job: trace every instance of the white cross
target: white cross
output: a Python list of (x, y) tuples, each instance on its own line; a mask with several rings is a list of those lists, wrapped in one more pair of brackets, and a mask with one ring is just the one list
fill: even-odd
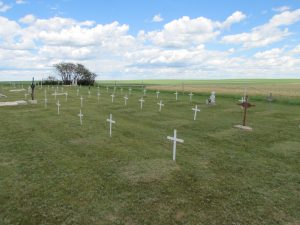
[(159, 93), (160, 95), (159, 89), (156, 93), (157, 97), (158, 100), (159, 97)]
[(193, 107), (192, 109), (194, 112), (194, 120), (196, 120), (197, 111), (198, 112), (202, 111), (199, 109), (198, 108), (197, 104), (194, 109)]
[(129, 89), (129, 95), (131, 95), (131, 93), (132, 89), (130, 87)]
[(62, 93), (64, 89), (63, 90), (63, 85), (61, 88)]
[(112, 120), (112, 114), (110, 114), (110, 118), (106, 120), (108, 121), (107, 122), (111, 123), (110, 124), (110, 138), (112, 135), (112, 124), (116, 122)]
[(121, 88), (121, 95), (123, 92), (123, 88)]
[(101, 94), (100, 94), (99, 90), (97, 94), (98, 98), (98, 102), (99, 104), (99, 99)]
[(83, 99), (82, 95), (80, 99), (81, 103), (81, 108), (83, 105)]
[(55, 101), (57, 97), (57, 91), (55, 89), (55, 93), (53, 94), (55, 97)]
[(90, 90), (89, 89), (88, 94), (89, 99), (91, 94)]
[(146, 95), (146, 91), (148, 90), (145, 89), (143, 91), (145, 97)]
[(80, 123), (82, 126), (82, 119), (83, 115), (81, 111), (81, 110), (80, 108), (80, 113), (78, 115), (80, 118)]
[(165, 105), (161, 102), (163, 101), (161, 99), (159, 103), (157, 103), (159, 106), (159, 113), (161, 111), (162, 107), (163, 106)]
[(27, 100), (28, 93), (25, 93), (25, 100)]
[(79, 89), (77, 89), (77, 96), (79, 96)]
[(178, 98), (178, 93), (177, 90), (174, 94), (176, 95), (176, 102)]
[(112, 99), (112, 102), (113, 104), (114, 100), (115, 95), (113, 94), (111, 95)]
[(65, 93), (66, 97), (66, 102), (68, 99), (68, 92)]
[(127, 101), (128, 99), (127, 94), (125, 97), (124, 95), (125, 105), (127, 105)]
[(61, 104), (60, 106), (59, 99), (58, 102), (56, 104), (58, 108), (57, 107), (58, 112), (57, 110), (59, 116), (60, 112), (60, 108)]
[(48, 102), (47, 97), (47, 92), (45, 88), (45, 109), (47, 106), (47, 100)]
[(185, 141), (181, 139), (178, 139), (177, 136), (177, 131), (178, 130), (174, 129), (174, 135), (173, 137), (167, 136), (167, 140), (168, 139), (173, 141), (173, 161), (177, 160), (176, 159), (176, 142), (182, 143)]
[(192, 100), (192, 96), (195, 95), (191, 92), (192, 93), (188, 94), (190, 98), (190, 103)]
[(106, 86), (107, 94), (109, 89), (108, 86)]
[(141, 110), (143, 107), (143, 103), (145, 100), (143, 98), (143, 97), (140, 99), (139, 100), (141, 103)]

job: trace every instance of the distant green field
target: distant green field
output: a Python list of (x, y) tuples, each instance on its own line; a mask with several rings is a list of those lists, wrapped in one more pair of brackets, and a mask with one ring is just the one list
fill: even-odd
[[(56, 100), (52, 94), (56, 87), (44, 87), (35, 89), (39, 105), (32, 105), (13, 107), (0, 107), (0, 225), (55, 224), (137, 224), (153, 224), (157, 225), (180, 224), (240, 224), (263, 225), (278, 224), (293, 225), (300, 224), (300, 185), (300, 105), (269, 103), (262, 99), (249, 98), (257, 106), (248, 110), (248, 125), (253, 128), (253, 132), (246, 132), (232, 127), (242, 121), (242, 109), (237, 105), (240, 95), (226, 96), (217, 96), (217, 105), (212, 107), (204, 104), (207, 95), (203, 92), (195, 93), (191, 103), (188, 95), (180, 93), (176, 102), (173, 91), (161, 91), (160, 97), (165, 105), (159, 113), (155, 90), (147, 90), (144, 107), (141, 111), (139, 100), (143, 94), (139, 87), (134, 88), (125, 107), (123, 97), (129, 90), (125, 88), (117, 87), (114, 103), (111, 102), (112, 86), (107, 93), (105, 85), (100, 85), (101, 96), (98, 104), (96, 87), (91, 88), (90, 98), (87, 87), (81, 87), (78, 97), (75, 87), (58, 87), (59, 92), (68, 91), (68, 100), (63, 96), (58, 97), (61, 103), (60, 116), (57, 115)], [(172, 162), (172, 144), (166, 137), (172, 135), (175, 128), (178, 132), (178, 137), (184, 139), (184, 143), (177, 145), (177, 162)], [(24, 92), (16, 93), (8, 92), (12, 87), (0, 85), (0, 93), (6, 94), (8, 98), (0, 98), (0, 102), (24, 99)], [(106, 120), (111, 112), (115, 121), (112, 139), (108, 134), (109, 127)], [(84, 98), (82, 110), (84, 115), (82, 127), (79, 122), (80, 98), (81, 94)], [(202, 109), (194, 122), (192, 108), (197, 104)], [(46, 108), (43, 99), (45, 88), (48, 94), (48, 104)]]

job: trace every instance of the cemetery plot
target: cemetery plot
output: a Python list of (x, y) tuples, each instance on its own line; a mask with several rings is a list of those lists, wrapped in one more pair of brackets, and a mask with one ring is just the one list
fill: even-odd
[[(110, 91), (106, 92), (106, 84), (99, 87), (101, 98), (98, 104), (97, 87), (91, 87), (91, 95), (88, 99), (88, 87), (82, 87), (77, 97), (77, 87), (64, 87), (64, 91), (68, 93), (68, 102), (64, 96), (50, 96), (54, 91), (51, 86), (48, 95), (47, 109), (44, 105), (45, 87), (35, 89), (35, 96), (39, 104), (20, 107), (0, 107), (1, 117), (0, 140), (0, 224), (93, 224), (97, 221), (104, 224), (259, 224), (298, 224), (298, 173), (300, 169), (299, 152), (300, 147), (299, 134), (300, 112), (299, 105), (281, 104), (275, 101), (270, 106), (265, 97), (258, 101), (251, 95), (251, 103), (257, 106), (247, 111), (247, 125), (254, 128), (252, 132), (245, 132), (232, 126), (241, 122), (244, 113), (237, 104), (243, 91), (231, 98), (224, 96), (215, 89), (210, 89), (209, 93), (201, 94), (194, 92), (190, 103), (189, 91), (183, 94), (180, 89), (177, 102), (174, 95), (176, 89), (166, 92), (161, 90), (157, 98), (157, 89), (148, 91), (143, 99), (143, 88), (132, 88), (129, 97), (129, 85), (123, 87), (123, 94), (118, 86), (112, 105), (111, 95), (114, 88), (108, 85)], [(7, 98), (0, 100), (13, 101), (24, 97), (24, 93), (10, 93), (8, 87), (3, 87), (0, 93), (7, 94)], [(218, 103), (212, 108), (204, 103), (212, 90), (216, 90)], [(174, 141), (184, 140), (184, 143), (176, 143), (174, 152)], [(159, 103), (165, 105), (159, 113)], [(144, 100), (141, 111), (140, 98)], [(125, 95), (129, 98), (125, 107)], [(84, 100), (82, 109), (80, 95)], [(61, 114), (57, 115), (61, 106)], [(193, 120), (196, 112), (198, 116)]]

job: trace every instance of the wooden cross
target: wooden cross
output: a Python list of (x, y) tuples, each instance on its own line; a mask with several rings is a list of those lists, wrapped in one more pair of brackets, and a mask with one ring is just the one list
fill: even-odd
[(126, 105), (127, 105), (127, 101), (128, 99), (127, 95), (124, 96), (125, 104)]
[(78, 115), (80, 118), (80, 123), (82, 126), (82, 119), (83, 115), (81, 111), (81, 110), (80, 108), (80, 113)]
[(196, 120), (197, 111), (198, 112), (200, 112), (200, 108), (199, 110), (197, 104), (194, 109), (193, 107), (192, 109), (194, 112), (194, 120)]
[(243, 120), (243, 126), (246, 126), (246, 119), (247, 113), (247, 109), (251, 107), (255, 107), (256, 106), (248, 102), (248, 95), (246, 95), (244, 100), (243, 102), (238, 104), (239, 105), (244, 109)]
[(195, 95), (191, 92), (192, 93), (188, 94), (190, 99), (190, 103), (192, 100), (192, 96)]
[(143, 97), (140, 99), (139, 100), (141, 103), (141, 110), (143, 107), (143, 103), (145, 100), (143, 98)]
[(171, 140), (172, 142), (173, 140), (173, 161), (177, 160), (176, 159), (176, 144), (177, 142), (182, 143), (184, 143), (184, 140), (180, 139), (177, 138), (177, 131), (175, 128), (174, 132), (174, 136), (173, 137), (169, 136), (167, 136), (167, 139)]
[(110, 124), (110, 138), (112, 135), (112, 124), (116, 122), (112, 120), (112, 114), (110, 114), (110, 118), (106, 120), (108, 121), (107, 122), (111, 123)]
[(162, 100), (161, 99), (159, 103), (157, 103), (159, 106), (159, 112), (161, 112), (162, 106), (164, 106), (164, 103), (163, 105)]

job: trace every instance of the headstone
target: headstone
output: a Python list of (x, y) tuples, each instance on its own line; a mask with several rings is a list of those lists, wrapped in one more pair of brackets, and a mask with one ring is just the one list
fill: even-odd
[(124, 97), (124, 102), (125, 100), (124, 104), (127, 105), (127, 102), (128, 98), (126, 94)]
[(109, 132), (111, 138), (112, 135), (112, 124), (113, 124), (116, 122), (112, 120), (112, 114), (110, 114), (110, 117), (111, 118), (107, 119), (107, 123), (108, 121), (110, 125), (110, 129)]
[(162, 100), (161, 99), (159, 103), (157, 103), (159, 106), (159, 112), (161, 112), (162, 106), (164, 106), (164, 103), (163, 105)]
[(143, 107), (143, 102), (145, 102), (145, 99), (144, 101), (143, 97), (140, 99), (138, 100), (142, 103), (141, 104), (140, 106), (142, 110)]
[(193, 107), (192, 109), (194, 112), (194, 120), (196, 120), (197, 112), (200, 112), (200, 108), (199, 110), (197, 104), (194, 109)]
[(81, 110), (80, 108), (80, 113), (78, 115), (80, 118), (80, 125), (82, 125), (82, 119), (83, 115), (81, 111)]
[(184, 143), (184, 140), (180, 139), (177, 138), (177, 131), (175, 128), (174, 132), (174, 136), (173, 137), (169, 136), (167, 136), (167, 139), (171, 140), (172, 142), (173, 140), (173, 161), (177, 160), (176, 159), (176, 144), (177, 142), (182, 143)]

